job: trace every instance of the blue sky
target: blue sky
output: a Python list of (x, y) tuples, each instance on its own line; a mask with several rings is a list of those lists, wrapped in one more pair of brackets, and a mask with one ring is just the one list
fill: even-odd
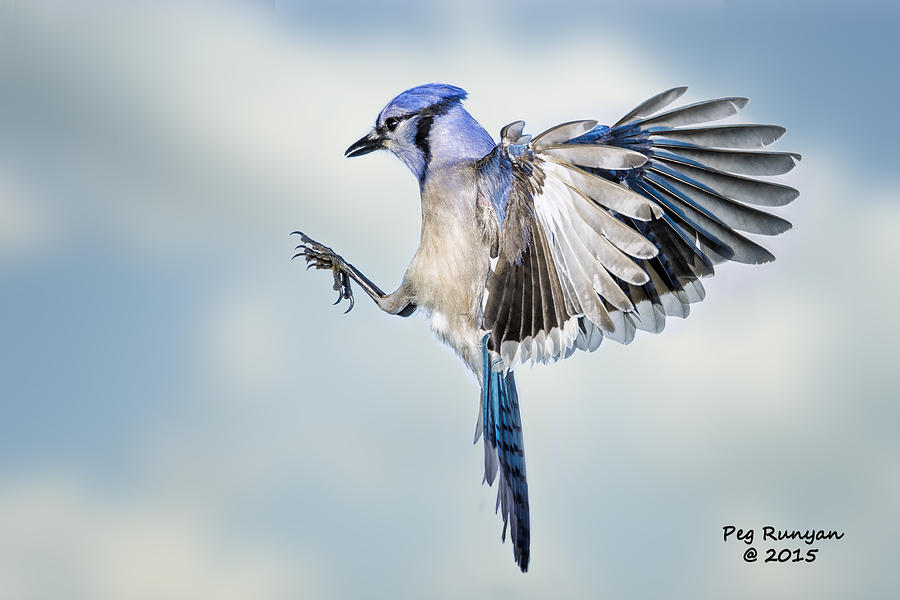
[[(900, 22), (893, 4), (703, 3), (564, 3), (345, 4), (335, 7), (280, 2), (190, 5), (6, 3), (0, 7), (0, 376), (0, 588), (18, 598), (298, 598), (511, 596), (720, 598), (887, 597), (900, 589), (896, 568), (900, 491), (896, 357), (899, 207), (893, 140), (897, 135), (894, 33)], [(690, 85), (686, 101), (735, 94), (753, 98), (741, 118), (788, 127), (777, 148), (803, 153), (803, 163), (785, 179), (803, 194), (782, 212), (796, 228), (768, 242), (779, 261), (761, 268), (727, 265), (707, 284), (708, 297), (686, 321), (670, 320), (665, 332), (518, 374), (533, 512), (533, 562), (529, 575), (518, 574), (493, 512), (494, 490), (481, 486), (481, 449), (472, 445), (478, 387), (452, 353), (434, 340), (422, 318), (391, 319), (363, 300), (347, 317), (334, 307), (328, 277), (289, 262), (296, 227), (330, 243), (386, 289), (396, 285), (418, 242), (418, 185), (399, 162), (383, 153), (347, 162), (341, 154), (396, 92), (426, 81), (447, 81), (469, 90), (468, 108), (492, 132), (521, 117), (531, 132), (574, 117), (614, 121), (648, 95), (675, 85)], [(721, 541), (722, 526), (845, 529), (845, 539), (824, 544), (814, 565), (744, 565), (738, 545)]]

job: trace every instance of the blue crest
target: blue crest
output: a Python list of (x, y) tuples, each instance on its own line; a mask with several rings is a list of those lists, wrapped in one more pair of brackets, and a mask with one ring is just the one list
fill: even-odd
[(405, 114), (416, 113), (429, 107), (440, 104), (450, 104), (461, 101), (467, 97), (466, 91), (458, 87), (446, 84), (429, 83), (406, 90), (391, 100), (381, 112), (378, 119), (387, 114)]

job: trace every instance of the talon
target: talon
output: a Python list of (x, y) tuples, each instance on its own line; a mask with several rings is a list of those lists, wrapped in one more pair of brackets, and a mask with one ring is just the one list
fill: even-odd
[(349, 305), (347, 309), (344, 313), (345, 314), (349, 313), (355, 305), (355, 301), (353, 296), (352, 289), (348, 276), (343, 272), (341, 272), (341, 284), (343, 297), (349, 301)]
[(333, 304), (337, 305), (343, 300), (348, 300), (349, 305), (343, 314), (349, 313), (355, 305), (355, 301), (349, 276), (343, 269), (344, 263), (342, 258), (330, 248), (308, 237), (301, 231), (292, 231), (290, 235), (299, 235), (302, 242), (295, 247), (296, 253), (292, 256), (292, 260), (303, 256), (307, 263), (306, 270), (313, 268), (320, 269), (331, 269), (333, 276), (333, 290), (338, 291), (338, 297)]

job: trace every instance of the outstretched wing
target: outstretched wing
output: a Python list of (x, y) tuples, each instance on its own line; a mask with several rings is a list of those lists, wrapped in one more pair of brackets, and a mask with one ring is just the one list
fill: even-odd
[(490, 333), (488, 349), (500, 355), (505, 369), (527, 361), (550, 362), (570, 355), (576, 349), (595, 350), (605, 336), (627, 344), (638, 329), (661, 332), (667, 316), (687, 317), (690, 304), (703, 299), (705, 292), (699, 278), (713, 274), (715, 265), (726, 260), (755, 264), (775, 259), (769, 251), (739, 232), (772, 236), (790, 229), (790, 222), (750, 205), (778, 207), (799, 196), (794, 188), (748, 176), (780, 175), (792, 169), (800, 155), (759, 150), (779, 138), (786, 131), (779, 126), (738, 124), (696, 127), (700, 124), (735, 115), (749, 100), (732, 96), (659, 112), (684, 94), (684, 87), (668, 90), (640, 104), (612, 127), (598, 126), (596, 121), (574, 121), (556, 126), (533, 138), (522, 134), (524, 122), (515, 122), (502, 129), (500, 143), (477, 164), (479, 218), (497, 259), (485, 289), (482, 328)]

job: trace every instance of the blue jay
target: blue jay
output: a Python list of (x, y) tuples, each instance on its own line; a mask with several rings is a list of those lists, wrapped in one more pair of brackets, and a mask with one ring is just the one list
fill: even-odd
[(421, 243), (395, 292), (386, 294), (340, 255), (300, 232), (295, 257), (303, 256), (310, 267), (332, 271), (337, 297), (353, 306), (352, 279), (388, 314), (408, 316), (420, 309), (427, 317), (436, 336), (454, 349), (482, 384), (475, 439), (484, 438), (484, 480), (491, 486), (499, 474), (497, 505), (503, 520), (502, 541), (509, 528), (516, 564), (527, 572), (530, 550), (530, 522), (522, 427), (513, 369), (524, 363), (549, 363), (569, 356), (576, 350), (595, 350), (605, 336), (627, 345), (638, 329), (656, 333), (663, 330), (666, 316), (687, 317), (690, 305), (706, 296), (700, 278), (714, 274), (714, 265), (727, 261), (756, 264), (773, 261), (774, 255), (737, 231), (766, 235), (780, 234), (792, 227), (788, 221), (751, 206), (779, 207), (800, 194), (791, 187), (753, 177), (785, 174), (801, 157), (794, 153), (759, 151), (786, 132), (781, 126), (742, 124), (695, 126), (734, 115), (749, 99), (729, 96), (662, 111), (686, 92), (685, 86), (667, 90), (641, 103), (610, 127), (583, 119), (556, 125), (533, 138), (523, 133), (524, 122), (518, 120), (502, 128), (499, 143), (462, 107), (467, 92), (452, 85), (429, 84), (411, 88), (390, 101), (377, 117), (374, 128), (345, 151), (348, 158), (386, 148), (399, 158), (418, 179), (422, 206)]

